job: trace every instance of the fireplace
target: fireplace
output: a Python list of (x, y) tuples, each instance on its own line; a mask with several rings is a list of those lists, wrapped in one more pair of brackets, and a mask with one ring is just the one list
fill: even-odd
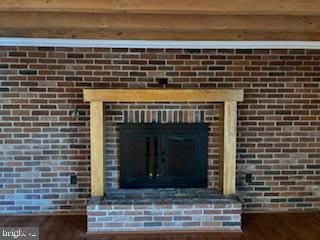
[(208, 131), (208, 126), (204, 123), (196, 123), (192, 124), (188, 123), (171, 124), (157, 123), (126, 123), (120, 125), (120, 188), (207, 188), (207, 179)]
[[(206, 90), (180, 89), (88, 89), (84, 91), (84, 99), (90, 102), (91, 160), (91, 190), (92, 198), (87, 206), (88, 224), (88, 233), (117, 231), (121, 232), (140, 231), (195, 231), (241, 231), (241, 202), (233, 196), (235, 192), (236, 134), (236, 124), (237, 102), (243, 100), (243, 90), (216, 89)], [(223, 106), (223, 111), (219, 112), (220, 129), (212, 130), (218, 126), (214, 117), (207, 112), (199, 121), (192, 121), (192, 116), (199, 116), (196, 111), (204, 108), (184, 108), (186, 103), (211, 105), (211, 102), (217, 102)], [(220, 172), (217, 176), (221, 179), (218, 183), (221, 187), (217, 189), (211, 188), (212, 158), (214, 144), (213, 135), (222, 140), (220, 147), (221, 151)], [(132, 103), (157, 104), (156, 113), (152, 106), (137, 110), (136, 106), (127, 108), (118, 103)], [(173, 104), (175, 111), (170, 117), (168, 109), (159, 107), (159, 104)], [(104, 112), (104, 102), (110, 105), (110, 111)], [(105, 139), (108, 146), (112, 146), (112, 151), (105, 149)], [(174, 115), (180, 116), (180, 109), (184, 114), (175, 121)], [(121, 185), (114, 185), (110, 185), (110, 179)], [(108, 167), (105, 175), (104, 163), (105, 159)], [(119, 104), (115, 109), (112, 104)]]
[(106, 193), (105, 182), (105, 171), (104, 167), (105, 155), (105, 125), (104, 102), (119, 103), (124, 102), (128, 103), (132, 102), (143, 103), (186, 103), (184, 102), (209, 104), (212, 102), (219, 102), (223, 104), (223, 110), (221, 114), (222, 122), (222, 132), (221, 161), (220, 187), (222, 193), (227, 196), (235, 194), (236, 145), (237, 109), (237, 102), (243, 101), (243, 90), (237, 89), (210, 89), (206, 90), (198, 89), (199, 90), (191, 89), (84, 89), (84, 97), (85, 101), (90, 101), (90, 131), (91, 155), (90, 159), (91, 163), (91, 193), (92, 197), (101, 197)]

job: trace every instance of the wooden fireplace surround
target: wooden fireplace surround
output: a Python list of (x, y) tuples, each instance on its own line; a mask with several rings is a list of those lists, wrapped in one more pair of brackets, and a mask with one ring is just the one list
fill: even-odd
[(104, 114), (103, 103), (106, 102), (224, 102), (223, 121), (224, 128), (223, 135), (223, 155), (222, 180), (221, 187), (224, 195), (231, 195), (235, 193), (236, 169), (236, 140), (237, 118), (237, 102), (243, 101), (243, 89), (153, 89), (84, 89), (84, 100), (90, 102), (90, 132), (91, 154), (91, 197), (103, 196), (105, 192), (104, 165)]

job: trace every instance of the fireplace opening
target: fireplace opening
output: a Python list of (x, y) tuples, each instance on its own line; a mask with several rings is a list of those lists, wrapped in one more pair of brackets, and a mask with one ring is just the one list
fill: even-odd
[(207, 188), (208, 145), (208, 125), (204, 123), (126, 123), (120, 125), (120, 188), (128, 189), (129, 188)]

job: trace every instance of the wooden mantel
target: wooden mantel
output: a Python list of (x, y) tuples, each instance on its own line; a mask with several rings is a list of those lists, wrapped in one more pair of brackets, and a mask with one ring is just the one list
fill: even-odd
[(243, 101), (243, 89), (210, 89), (206, 90), (202, 89), (84, 89), (84, 100), (90, 102), (90, 111), (91, 155), (91, 196), (103, 196), (105, 192), (104, 165), (104, 118), (103, 103), (106, 102), (224, 102), (224, 113), (223, 156), (222, 187), (223, 194), (227, 195), (231, 195), (235, 193), (236, 168), (236, 139), (237, 117), (237, 102)]

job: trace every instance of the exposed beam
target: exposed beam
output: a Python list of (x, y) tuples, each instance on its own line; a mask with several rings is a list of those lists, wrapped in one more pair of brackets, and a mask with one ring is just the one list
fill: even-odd
[(12, 13), (0, 12), (0, 36), (5, 37), (67, 38), (102, 39), (120, 39), (155, 40), (296, 40), (313, 41), (320, 40), (320, 17), (315, 17), (275, 16), (271, 17), (263, 16), (221, 16), (177, 15), (129, 14), (100, 14), (78, 13), (46, 13), (36, 12)]
[(320, 17), (311, 16), (307, 17), (285, 16), (222, 16), (206, 15), (202, 16), (198, 15), (175, 15), (165, 14), (161, 15), (147, 14), (99, 14), (77, 13), (43, 13), (39, 12), (19, 13), (2, 13), (0, 15), (0, 28), (3, 29), (28, 29), (32, 30), (37, 29), (54, 29), (58, 30), (71, 29), (79, 29), (103, 31), (103, 30), (130, 31), (140, 30), (141, 31), (190, 31), (194, 32), (213, 31), (246, 31), (269, 32), (320, 32)]
[(320, 41), (320, 1), (316, 0), (267, 0), (197, 0), (111, 0), (107, 1), (95, 0), (6, 0), (1, 0), (0, 5), (0, 37), (64, 38), (95, 39), (149, 40), (277, 40)]
[(14, 38), (18, 37), (25, 38), (48, 38), (71, 39), (99, 39), (103, 40), (107, 39), (120, 40), (173, 40), (192, 41), (190, 40), (199, 41), (228, 41), (226, 40), (235, 41), (255, 41), (253, 40), (262, 41), (275, 41), (279, 40), (286, 41), (320, 41), (320, 29), (316, 32), (285, 32), (249, 31), (245, 30), (237, 31), (230, 31), (226, 30), (220, 31), (201, 31), (203, 32), (195, 31), (153, 31), (137, 30), (133, 31), (127, 30), (109, 30), (81, 29), (40, 29), (36, 28), (31, 31), (30, 29), (12, 28), (0, 28), (0, 37), (12, 37)]
[(2, 0), (0, 3), (0, 11), (17, 11), (72, 12), (111, 12), (142, 13), (151, 13), (160, 14), (167, 13), (182, 14), (189, 13), (193, 14), (238, 15), (316, 15), (320, 16), (320, 4), (319, 0), (232, 0), (146, 0), (89, 0), (14, 0)]

